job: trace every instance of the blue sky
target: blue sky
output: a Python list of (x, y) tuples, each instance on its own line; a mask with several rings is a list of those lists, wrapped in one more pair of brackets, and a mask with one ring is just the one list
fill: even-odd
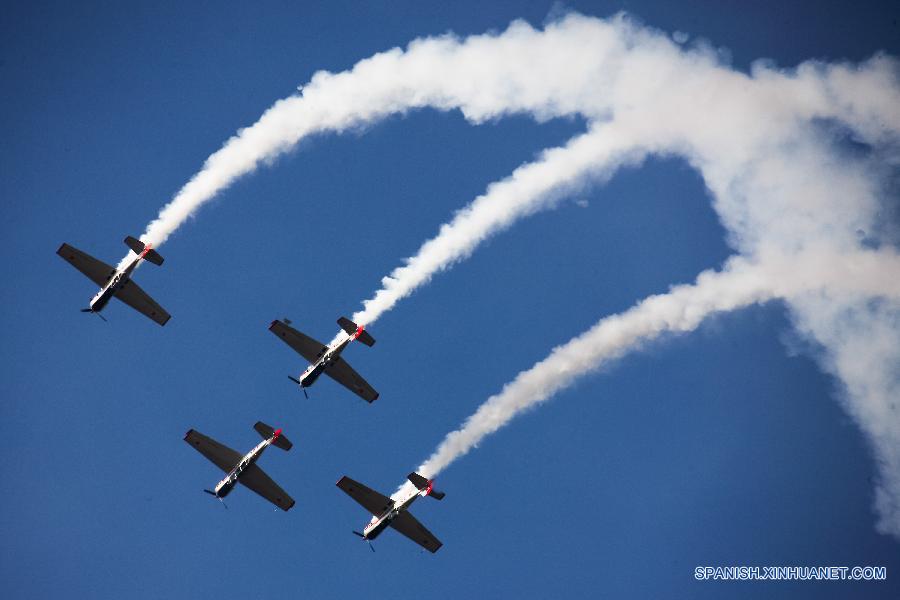
[[(549, 3), (399, 3), (386, 10), (332, 2), (326, 7), (272, 2), (257, 8), (150, 4), (128, 10), (116, 4), (19, 6), (4, 19), (0, 63), (3, 76), (0, 180), (3, 202), (3, 407), (0, 448), (6, 459), (0, 507), (0, 589), (8, 597), (254, 597), (271, 592), (330, 599), (364, 592), (376, 597), (594, 597), (889, 597), (900, 592), (897, 540), (874, 531), (873, 464), (867, 442), (838, 402), (838, 382), (823, 373), (793, 332), (780, 302), (713, 317), (690, 335), (668, 336), (605, 368), (512, 422), (440, 476), (444, 502), (419, 501), (413, 511), (445, 544), (434, 557), (390, 531), (377, 541), (374, 555), (350, 533), (369, 517), (333, 485), (344, 473), (387, 494), (469, 414), (522, 370), (605, 316), (719, 265), (732, 253), (700, 176), (679, 158), (654, 158), (578, 195), (580, 200), (524, 220), (400, 304), (372, 327), (376, 347), (350, 347), (346, 357), (382, 394), (369, 406), (328, 380), (316, 384), (308, 401), (286, 380), (304, 365), (266, 329), (272, 319), (286, 317), (314, 338), (330, 339), (338, 316), (353, 314), (387, 274), (465, 204), (544, 148), (561, 144), (585, 127), (578, 118), (536, 122), (519, 116), (473, 127), (456, 112), (417, 111), (350, 134), (318, 136), (222, 193), (160, 248), (166, 265), (141, 267), (135, 279), (174, 315), (163, 329), (116, 302), (105, 311), (108, 323), (78, 313), (96, 289), (53, 253), (65, 241), (112, 264), (124, 254), (123, 236), (136, 235), (223, 141), (323, 68), (337, 72), (374, 53), (424, 35), (501, 30), (517, 17), (538, 26), (560, 6)], [(808, 58), (862, 60), (881, 50), (900, 55), (897, 8), (884, 4), (778, 5), (702, 2), (685, 7), (631, 2), (564, 5), (601, 18), (626, 9), (648, 25), (707, 39), (742, 70), (761, 57), (788, 67)], [(298, 501), (283, 514), (243, 488), (231, 495), (227, 512), (203, 493), (221, 474), (180, 439), (192, 427), (244, 453), (257, 443), (256, 420), (283, 427), (295, 448), (286, 454), (270, 449), (259, 464)], [(889, 581), (864, 583), (730, 583), (694, 581), (695, 565), (886, 565)]]

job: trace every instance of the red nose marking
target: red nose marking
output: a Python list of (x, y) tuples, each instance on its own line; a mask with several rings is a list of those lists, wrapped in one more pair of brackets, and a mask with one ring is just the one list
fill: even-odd
[(273, 436), (273, 440), (278, 438), (281, 434), (282, 433), (282, 429), (280, 428), (276, 430), (275, 429)]

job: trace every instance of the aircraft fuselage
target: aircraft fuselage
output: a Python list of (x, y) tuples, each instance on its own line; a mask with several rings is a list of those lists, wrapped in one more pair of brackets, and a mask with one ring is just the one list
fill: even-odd
[(129, 281), (132, 273), (149, 249), (149, 248), (133, 259), (132, 262), (123, 269), (117, 270), (108, 282), (97, 293), (90, 301), (89, 308), (91, 312), (100, 312), (114, 296), (117, 290)]
[(101, 288), (94, 296), (91, 300), (90, 308), (92, 312), (99, 312), (104, 309), (111, 299), (116, 295), (116, 291), (131, 279), (131, 274), (141, 261), (141, 257), (137, 256), (128, 266), (123, 269), (117, 270), (108, 283)]
[(395, 500), (393, 506), (382, 515), (373, 517), (363, 530), (362, 538), (370, 541), (376, 539), (390, 524), (400, 513), (407, 510), (415, 500), (424, 493), (419, 490), (415, 490), (401, 500)]
[(275, 435), (261, 442), (249, 452), (243, 456), (236, 466), (216, 485), (213, 491), (215, 496), (219, 498), (223, 498), (227, 496), (235, 486), (244, 470), (255, 463), (263, 453), (266, 448), (275, 440)]
[(345, 348), (355, 337), (343, 334), (343, 339), (340, 339), (326, 349), (318, 359), (313, 363), (300, 375), (299, 380), (301, 387), (310, 387), (321, 375), (326, 370), (338, 359)]

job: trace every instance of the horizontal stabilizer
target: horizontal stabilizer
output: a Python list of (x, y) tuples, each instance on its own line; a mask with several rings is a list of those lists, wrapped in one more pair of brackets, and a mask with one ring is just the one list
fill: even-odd
[(144, 259), (158, 266), (162, 265), (164, 260), (162, 256), (155, 250), (151, 249), (145, 254)]
[(361, 327), (356, 324), (352, 321), (345, 317), (340, 317), (337, 322), (339, 325), (348, 335), (355, 336), (358, 341), (370, 347), (374, 345), (375, 339)]
[(424, 492), (426, 496), (430, 496), (437, 500), (441, 500), (445, 497), (445, 493), (437, 490), (433, 489), (433, 480), (429, 480), (415, 472), (408, 474), (408, 479), (420, 492)]
[[(275, 433), (275, 429), (268, 425), (260, 421), (254, 425), (254, 429), (265, 439), (271, 438)], [(287, 451), (292, 448), (292, 444), (283, 434), (279, 433), (279, 434), (272, 444), (273, 445), (283, 450)]]
[(139, 254), (145, 249), (145, 244), (132, 236), (127, 236), (124, 240), (124, 242), (131, 250), (137, 254)]
[[(131, 236), (127, 236), (123, 242), (134, 252), (139, 255), (143, 252), (146, 246), (143, 242)], [(164, 259), (156, 250), (150, 249), (144, 256), (143, 258), (148, 261), (160, 267), (163, 263)]]
[(408, 475), (408, 479), (416, 488), (420, 490), (424, 490), (428, 486), (429, 482), (427, 479), (415, 472), (413, 472)]

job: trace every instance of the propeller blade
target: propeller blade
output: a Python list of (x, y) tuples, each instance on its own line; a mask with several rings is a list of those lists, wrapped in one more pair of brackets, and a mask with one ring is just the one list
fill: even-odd
[(206, 493), (211, 495), (217, 498), (222, 504), (226, 509), (228, 508), (226, 503), (225, 503), (223, 498), (218, 496), (215, 492), (207, 489), (202, 490)]
[(367, 539), (363, 534), (359, 532), (354, 530), (352, 533), (358, 536), (367, 542), (372, 552), (375, 552), (375, 550), (371, 540)]
[(85, 313), (93, 313), (95, 314), (105, 322), (109, 322), (105, 319), (100, 312), (95, 311), (91, 308), (89, 307), (84, 309), (80, 309), (80, 312)]

